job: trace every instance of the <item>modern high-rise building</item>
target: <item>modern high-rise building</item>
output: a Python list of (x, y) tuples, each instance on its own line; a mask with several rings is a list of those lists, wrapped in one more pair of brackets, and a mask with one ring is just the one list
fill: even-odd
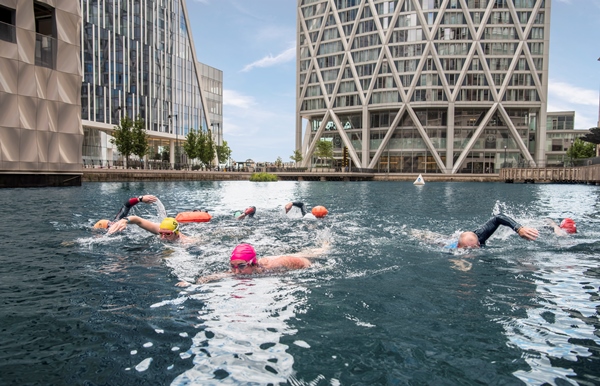
[(12, 186), (59, 185), (80, 183), (81, 158), (83, 133), (81, 126), (81, 101), (80, 97), (81, 79), (80, 52), (80, 5), (78, 1), (64, 1), (46, 0), (32, 1), (0, 0), (0, 168), (1, 176), (0, 187)]
[(497, 173), (504, 163), (535, 165), (545, 162), (550, 7), (550, 0), (298, 0), (296, 147), (303, 152), (305, 166), (316, 158), (312, 155), (319, 140), (332, 140), (336, 167), (348, 162), (353, 167), (408, 173)]
[(81, 36), (82, 55), (81, 114), (85, 137), (83, 160), (113, 160), (115, 156), (107, 137), (125, 114), (132, 119), (143, 118), (150, 138), (150, 158), (160, 158), (165, 151), (169, 153), (171, 163), (187, 162), (181, 145), (190, 130), (210, 130), (207, 106), (201, 90), (201, 71), (197, 59), (185, 0), (94, 0), (81, 0), (82, 29)]
[(211, 124), (210, 128), (212, 133), (213, 139), (217, 145), (222, 145), (223, 141), (223, 71), (199, 62), (201, 74), (203, 94), (205, 98)]

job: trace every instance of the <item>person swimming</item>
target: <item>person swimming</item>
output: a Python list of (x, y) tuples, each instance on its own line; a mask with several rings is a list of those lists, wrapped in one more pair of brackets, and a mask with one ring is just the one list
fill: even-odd
[(234, 213), (234, 217), (238, 220), (242, 220), (246, 218), (246, 217), (251, 218), (253, 218), (255, 213), (256, 213), (256, 209), (254, 206), (250, 206), (243, 211), (237, 211)]
[(296, 201), (298, 202), (290, 202), (285, 205), (285, 212), (286, 214), (290, 211), (292, 207), (296, 207), (299, 208), (303, 217), (307, 214), (307, 210), (305, 204), (302, 202)]
[(523, 226), (519, 224), (511, 218), (503, 214), (498, 214), (493, 217), (474, 231), (470, 231), (461, 233), (456, 241), (445, 246), (447, 248), (478, 248), (484, 246), (486, 242), (494, 233), (498, 228), (501, 225), (509, 227), (515, 231), (520, 237), (529, 240), (536, 240), (539, 235), (538, 229)]
[(134, 224), (139, 226), (139, 227), (152, 233), (160, 236), (161, 240), (170, 241), (174, 241), (187, 239), (187, 237), (180, 232), (179, 224), (175, 218), (169, 217), (163, 219), (161, 223), (155, 223), (137, 216), (128, 216), (114, 223), (110, 228), (108, 232), (110, 234), (118, 232), (126, 228), (128, 224)]
[(152, 195), (142, 195), (138, 197), (133, 197), (125, 201), (119, 211), (115, 216), (113, 220), (111, 221), (107, 219), (102, 219), (98, 221), (94, 224), (93, 228), (98, 229), (107, 229), (114, 223), (118, 221), (127, 216), (131, 209), (138, 203), (142, 202), (150, 204), (158, 201), (158, 198)]
[(566, 236), (569, 234), (573, 234), (577, 232), (577, 227), (575, 221), (570, 218), (564, 218), (558, 226), (554, 221), (550, 219), (545, 219), (548, 225), (554, 232), (558, 236)]
[[(330, 245), (328, 241), (324, 241), (322, 246), (318, 248), (311, 248), (297, 253), (284, 255), (272, 256), (266, 256), (259, 259), (253, 246), (245, 243), (237, 245), (232, 252), (230, 258), (230, 271), (198, 278), (196, 284), (205, 283), (234, 275), (251, 275), (269, 272), (284, 271), (303, 269), (310, 267), (312, 263), (310, 259), (321, 255), (325, 253), (329, 250)], [(181, 281), (175, 285), (183, 288), (192, 284), (185, 281)]]

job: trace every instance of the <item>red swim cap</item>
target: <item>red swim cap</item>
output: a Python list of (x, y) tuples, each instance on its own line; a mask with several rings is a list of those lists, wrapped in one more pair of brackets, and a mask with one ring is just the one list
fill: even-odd
[(255, 264), (257, 263), (256, 254), (255, 250), (251, 245), (247, 244), (240, 244), (235, 247), (231, 255), (230, 260), (243, 260)]
[(564, 230), (568, 233), (577, 233), (576, 224), (571, 218), (566, 218), (561, 222), (560, 227), (560, 228)]

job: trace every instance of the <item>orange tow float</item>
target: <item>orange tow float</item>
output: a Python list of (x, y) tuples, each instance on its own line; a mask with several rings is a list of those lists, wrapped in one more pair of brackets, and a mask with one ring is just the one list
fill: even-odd
[(176, 218), (177, 222), (182, 223), (205, 222), (209, 222), (212, 217), (209, 213), (202, 211), (192, 211), (190, 212), (181, 212), (177, 214)]

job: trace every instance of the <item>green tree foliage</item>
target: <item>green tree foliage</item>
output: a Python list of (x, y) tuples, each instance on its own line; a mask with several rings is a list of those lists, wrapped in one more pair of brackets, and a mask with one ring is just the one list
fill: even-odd
[(314, 153), (314, 155), (319, 158), (323, 164), (325, 159), (332, 159), (333, 157), (333, 145), (331, 141), (321, 139), (317, 144)]
[(199, 157), (202, 163), (209, 166), (212, 165), (215, 155), (216, 147), (211, 134), (210, 130), (205, 132), (201, 131), (198, 134), (198, 141)]
[(217, 158), (218, 156), (219, 163), (225, 163), (230, 157), (232, 153), (232, 151), (229, 147), (227, 143), (227, 141), (223, 140), (223, 144), (219, 146), (216, 146)]
[(279, 156), (278, 156), (275, 162), (276, 167), (281, 167), (283, 166), (283, 162), (281, 157)]
[(290, 156), (290, 159), (295, 162), (296, 165), (303, 160), (303, 157), (301, 152), (300, 149), (296, 149), (298, 150), (295, 150), (292, 156)]
[(140, 158), (144, 157), (148, 153), (149, 149), (148, 140), (149, 142), (149, 136), (145, 130), (145, 122), (139, 115), (135, 121), (134, 120), (132, 131), (132, 138), (133, 144), (132, 149), (132, 153)]
[(196, 159), (200, 156), (198, 143), (199, 135), (197, 131), (192, 129), (187, 133), (186, 140), (183, 146), (183, 149), (189, 159)]
[(116, 146), (118, 151), (124, 156), (127, 163), (131, 154), (138, 155), (141, 159), (148, 151), (148, 136), (144, 129), (144, 121), (139, 117), (134, 121), (127, 116), (121, 117), (120, 125), (115, 127), (110, 142)]
[(121, 118), (119, 126), (115, 126), (112, 135), (113, 138), (110, 141), (125, 158), (128, 161), (130, 155), (133, 151), (132, 131), (133, 121), (129, 117), (125, 116)]
[(276, 175), (264, 172), (259, 172), (261, 173), (253, 173), (250, 178), (250, 181), (255, 182), (273, 182), (278, 181), (278, 177)]
[(599, 143), (600, 145), (600, 127), (596, 127), (594, 128), (589, 128), (590, 132), (585, 135), (581, 137), (580, 137), (583, 141), (598, 145)]
[(585, 141), (579, 138), (577, 138), (572, 145), (567, 151), (567, 156), (571, 159), (590, 158), (595, 156), (595, 144), (590, 142)]

